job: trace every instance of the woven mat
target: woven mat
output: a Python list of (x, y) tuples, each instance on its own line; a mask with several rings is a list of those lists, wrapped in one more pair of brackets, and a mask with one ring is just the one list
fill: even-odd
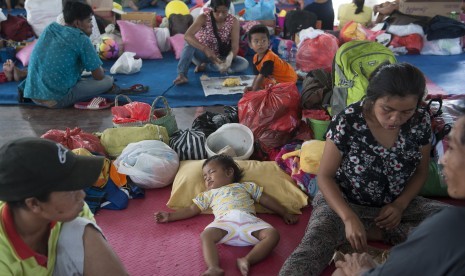
[[(130, 275), (199, 275), (206, 270), (202, 254), (199, 234), (213, 219), (213, 215), (200, 215), (190, 219), (164, 224), (155, 224), (153, 217), (153, 213), (158, 210), (169, 210), (165, 205), (170, 196), (171, 186), (159, 189), (146, 190), (146, 199), (131, 199), (127, 209), (117, 211), (101, 210), (97, 213), (96, 218), (99, 225), (103, 230), (109, 242), (126, 267)], [(281, 241), (268, 258), (252, 267), (250, 275), (277, 275), (283, 263), (299, 243), (304, 233), (311, 212), (309, 208), (304, 208), (299, 222), (295, 225), (286, 225), (279, 216), (267, 214), (259, 214), (260, 217), (277, 228), (281, 235)], [(236, 247), (225, 245), (217, 245), (220, 257), (220, 263), (227, 275), (241, 275), (236, 267), (236, 259), (245, 255), (250, 251), (251, 247)]]

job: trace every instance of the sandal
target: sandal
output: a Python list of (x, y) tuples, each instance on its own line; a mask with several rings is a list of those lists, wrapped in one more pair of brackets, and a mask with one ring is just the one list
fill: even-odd
[(91, 101), (87, 102), (79, 102), (74, 104), (74, 107), (78, 109), (97, 110), (105, 109), (111, 107), (114, 103), (113, 101), (109, 101), (106, 99), (102, 97), (94, 97)]
[(135, 94), (139, 94), (148, 92), (149, 88), (149, 86), (145, 86), (141, 84), (137, 84), (133, 85), (129, 88), (124, 89), (114, 84), (113, 87), (105, 94), (124, 94), (128, 95)]
[(125, 89), (121, 89), (121, 92), (119, 93), (128, 94), (137, 94), (144, 93), (148, 92), (149, 88), (149, 86), (145, 86), (141, 84), (134, 84), (136, 85), (133, 85), (129, 88)]

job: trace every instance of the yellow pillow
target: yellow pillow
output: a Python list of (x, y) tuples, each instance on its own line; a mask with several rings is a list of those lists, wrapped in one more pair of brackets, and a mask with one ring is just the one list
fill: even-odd
[[(245, 174), (242, 181), (248, 181), (256, 183), (264, 188), (264, 192), (273, 197), (285, 207), (287, 208), (290, 213), (297, 214), (301, 214), (300, 209), (307, 205), (307, 197), (294, 183), (290, 176), (280, 169), (278, 165), (272, 161), (235, 160), (243, 170)], [(189, 206), (193, 203), (192, 199), (196, 197), (199, 193), (205, 191), (205, 186), (202, 173), (202, 165), (205, 160), (188, 160), (180, 162), (180, 166), (172, 187), (171, 196), (167, 204), (170, 209), (178, 209)], [(270, 213), (272, 212), (256, 203), (256, 209), (257, 213)]]

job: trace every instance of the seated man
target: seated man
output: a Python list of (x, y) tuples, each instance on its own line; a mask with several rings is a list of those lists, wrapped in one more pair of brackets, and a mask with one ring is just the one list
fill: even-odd
[(22, 138), (8, 142), (0, 148), (0, 275), (128, 275), (124, 267), (108, 244), (94, 220), (89, 208), (84, 201), (85, 194), (83, 189), (92, 185), (97, 181), (103, 166), (103, 157), (77, 156), (61, 145), (50, 140), (38, 138)]
[[(105, 76), (101, 61), (89, 38), (92, 31), (92, 25), (91, 20), (93, 13), (91, 6), (79, 1), (67, 1), (64, 7), (63, 14), (66, 25), (62, 26), (57, 23), (50, 23), (40, 36), (31, 55), (27, 78), (19, 86), (20, 100), (22, 96), (32, 99), (36, 104), (50, 108), (61, 108), (69, 106), (77, 102), (85, 100), (108, 91), (113, 86), (113, 77)], [(81, 73), (85, 70), (91, 72), (92, 78), (81, 79)]]

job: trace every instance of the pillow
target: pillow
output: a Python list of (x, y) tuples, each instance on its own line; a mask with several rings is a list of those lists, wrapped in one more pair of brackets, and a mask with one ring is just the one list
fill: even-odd
[[(280, 169), (276, 162), (270, 161), (236, 160), (238, 164), (244, 171), (244, 177), (241, 181), (247, 181), (254, 182), (264, 188), (264, 192), (273, 197), (285, 207), (287, 208), (290, 213), (297, 214), (301, 214), (300, 209), (307, 205), (307, 196), (295, 185), (290, 176)], [(192, 199), (205, 190), (205, 186), (202, 173), (202, 167), (204, 160), (188, 160), (180, 162), (180, 166), (172, 187), (171, 196), (167, 204), (170, 209), (178, 209), (190, 206), (193, 202)], [(272, 212), (256, 203), (256, 213), (270, 213)]]
[(35, 45), (37, 41), (37, 39), (30, 43), (29, 43), (19, 51), (16, 54), (16, 58), (22, 62), (23, 66), (27, 66), (29, 62), (31, 54)]
[(162, 55), (158, 47), (156, 37), (153, 29), (149, 27), (142, 24), (137, 24), (127, 21), (122, 20), (118, 20), (117, 23), (119, 25), (122, 37), (125, 52), (132, 52), (136, 53), (136, 58), (149, 59), (162, 59)]
[(184, 38), (184, 34), (176, 34), (176, 35), (169, 37), (169, 41), (173, 50), (175, 54), (176, 59), (180, 59), (181, 54), (183, 50), (185, 42)]

